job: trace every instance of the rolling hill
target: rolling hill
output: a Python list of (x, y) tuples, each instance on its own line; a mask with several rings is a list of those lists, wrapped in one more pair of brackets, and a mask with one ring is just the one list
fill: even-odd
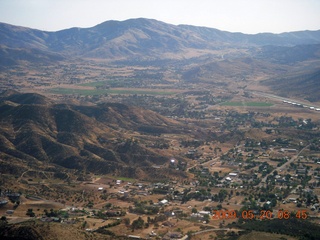
[(97, 173), (105, 173), (118, 172), (125, 176), (134, 177), (147, 177), (154, 164), (165, 164), (168, 160), (168, 156), (149, 149), (130, 136), (130, 131), (141, 131), (143, 126), (148, 126), (158, 133), (175, 131), (182, 127), (176, 122), (153, 112), (120, 104), (106, 104), (90, 107), (60, 104), (56, 104), (50, 100), (38, 94), (22, 94), (13, 92), (9, 94), (4, 93), (0, 100), (1, 123), (0, 128), (0, 145), (1, 157), (0, 164), (3, 173), (20, 173), (31, 166), (40, 166), (44, 164), (52, 164), (71, 169), (84, 170)]
[(262, 81), (262, 85), (263, 84), (270, 87), (272, 91), (284, 97), (293, 96), (301, 98), (304, 98), (309, 101), (314, 102), (320, 102), (320, 96), (319, 94), (320, 90), (320, 72), (319, 68), (315, 70), (308, 70), (301, 72), (293, 74), (288, 74), (280, 77), (268, 79), (269, 80)]
[(188, 82), (203, 82), (216, 84), (221, 85), (226, 85), (230, 83), (230, 82), (239, 81), (251, 80), (259, 76), (267, 76), (279, 74), (286, 70), (286, 68), (282, 66), (277, 66), (273, 63), (259, 59), (248, 57), (239, 58), (233, 59), (229, 59), (218, 61), (213, 61), (193, 67), (183, 73), (183, 79)]

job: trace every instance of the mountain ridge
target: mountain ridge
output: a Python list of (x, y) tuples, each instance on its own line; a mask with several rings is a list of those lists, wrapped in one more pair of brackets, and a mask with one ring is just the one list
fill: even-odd
[[(281, 46), (291, 46), (303, 44), (320, 44), (320, 30), (316, 31), (303, 31), (275, 34), (269, 33), (251, 34), (235, 33), (219, 30), (214, 28), (200, 27), (188, 25), (174, 25), (151, 19), (140, 18), (136, 19), (130, 19), (123, 21), (106, 21), (92, 27), (86, 28), (78, 28), (76, 27), (53, 32), (44, 31), (12, 25), (4, 23), (0, 23), (0, 42), (1, 50), (5, 48), (18, 51), (22, 48), (27, 49), (37, 49), (39, 57), (46, 55), (57, 58), (61, 57), (72, 58), (76, 57), (95, 58), (114, 59), (137, 58), (156, 58), (160, 59), (166, 58), (165, 53), (176, 54), (181, 54), (191, 49), (204, 51), (208, 52), (230, 47), (230, 45), (246, 48), (256, 46), (274, 45)], [(8, 54), (2, 53), (1, 58), (3, 63)]]

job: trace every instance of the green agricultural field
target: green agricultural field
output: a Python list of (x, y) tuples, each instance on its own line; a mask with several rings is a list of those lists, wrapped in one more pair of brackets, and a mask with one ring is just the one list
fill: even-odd
[(262, 102), (225, 102), (220, 104), (222, 106), (233, 106), (237, 107), (237, 106), (241, 107), (239, 106), (254, 107), (269, 107), (274, 105), (272, 103)]
[(123, 177), (111, 177), (116, 180), (120, 180), (126, 182), (134, 182), (137, 180), (133, 178)]
[(81, 84), (79, 84), (79, 86), (83, 86), (94, 87), (99, 87), (103, 86), (107, 84), (110, 84), (116, 82), (115, 80), (112, 80), (108, 81), (100, 81), (87, 83)]
[(93, 95), (114, 94), (131, 94), (152, 95), (172, 95), (176, 94), (176, 92), (170, 91), (148, 90), (126, 89), (80, 89), (60, 88), (54, 88), (50, 90), (51, 93), (58, 94), (64, 94), (66, 95), (71, 94), (86, 95), (84, 96)]
[(130, 90), (123, 90), (117, 89), (119, 90), (106, 90), (111, 94), (135, 94), (158, 95), (173, 95), (177, 93), (178, 92), (166, 91), (152, 90), (148, 91), (144, 90), (138, 90), (134, 89)]

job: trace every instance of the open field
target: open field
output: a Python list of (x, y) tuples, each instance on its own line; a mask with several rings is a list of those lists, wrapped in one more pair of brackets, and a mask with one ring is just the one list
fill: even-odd
[(274, 105), (272, 103), (262, 102), (224, 102), (219, 105), (224, 106), (233, 106), (237, 107), (238, 106), (255, 107), (269, 107)]
[(128, 94), (135, 95), (133, 94), (144, 95), (173, 95), (177, 93), (177, 92), (172, 91), (156, 90), (149, 90), (129, 89), (88, 89), (58, 88), (52, 88), (54, 89), (50, 89), (50, 92), (54, 94), (58, 94), (67, 95), (74, 94), (87, 96), (91, 95), (95, 95), (116, 94), (124, 94), (124, 95)]

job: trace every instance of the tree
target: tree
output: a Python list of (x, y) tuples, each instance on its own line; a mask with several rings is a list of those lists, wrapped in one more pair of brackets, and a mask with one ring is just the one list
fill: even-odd
[(228, 192), (224, 189), (221, 189), (218, 194), (219, 201), (222, 202), (223, 202), (223, 201), (227, 196)]
[(35, 216), (35, 212), (34, 214), (33, 209), (28, 209), (26, 213), (26, 215), (30, 217), (34, 217)]
[(85, 220), (82, 224), (82, 229), (85, 229), (87, 225), (87, 222)]
[(111, 208), (112, 204), (111, 203), (107, 203), (105, 206), (105, 208)]
[(277, 205), (277, 201), (276, 198), (273, 198), (271, 201), (271, 207), (275, 207)]
[(7, 217), (6, 216), (2, 216), (0, 219), (0, 228), (7, 225), (8, 224), (7, 219)]
[(203, 218), (206, 222), (207, 224), (209, 222), (210, 218), (209, 214), (204, 214)]
[(131, 226), (132, 230), (137, 229), (142, 229), (144, 226), (144, 221), (140, 216), (139, 218), (133, 221)]
[(124, 218), (123, 220), (125, 225), (128, 226), (130, 225), (130, 219), (128, 218)]

